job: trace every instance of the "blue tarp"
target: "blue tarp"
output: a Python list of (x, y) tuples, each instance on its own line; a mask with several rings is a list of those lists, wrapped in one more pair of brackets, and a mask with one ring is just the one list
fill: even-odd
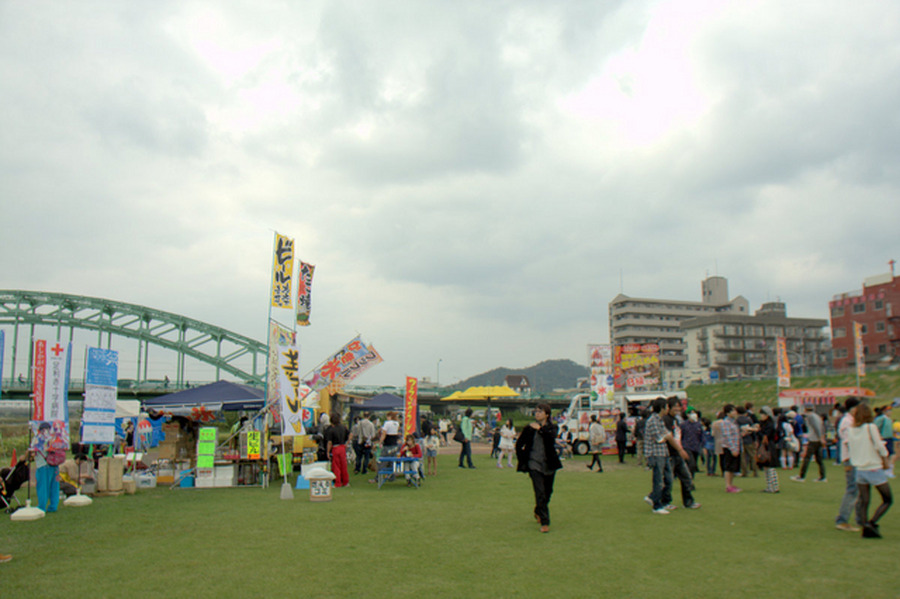
[(184, 390), (150, 399), (143, 400), (142, 404), (145, 410), (150, 409), (160, 410), (165, 409), (198, 407), (202, 406), (210, 410), (254, 410), (262, 408), (264, 404), (264, 391), (247, 385), (225, 381), (220, 381), (206, 385)]
[(355, 404), (350, 407), (351, 411), (372, 411), (401, 410), (404, 408), (404, 399), (396, 395), (389, 393), (383, 393), (373, 397), (361, 404)]

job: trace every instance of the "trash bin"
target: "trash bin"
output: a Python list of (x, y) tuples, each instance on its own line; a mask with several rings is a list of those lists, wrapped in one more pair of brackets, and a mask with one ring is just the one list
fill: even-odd
[(310, 501), (318, 502), (327, 501), (331, 501), (332, 497), (333, 480), (336, 478), (334, 474), (322, 468), (316, 468), (311, 470), (306, 474), (306, 478), (309, 482), (310, 494)]

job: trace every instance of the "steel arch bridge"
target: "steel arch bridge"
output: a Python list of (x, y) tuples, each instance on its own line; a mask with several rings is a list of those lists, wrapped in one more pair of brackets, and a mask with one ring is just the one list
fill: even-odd
[[(0, 290), (0, 324), (13, 325), (12, 364), (14, 373), (19, 341), (19, 329), (23, 326), (30, 327), (30, 336), (33, 341), (36, 326), (56, 327), (59, 340), (65, 327), (69, 330), (69, 341), (73, 339), (75, 329), (96, 331), (98, 335), (98, 346), (102, 347), (105, 334), (107, 348), (111, 347), (113, 335), (138, 340), (137, 383), (147, 379), (150, 344), (175, 352), (177, 356), (176, 387), (183, 385), (185, 374), (185, 359), (189, 357), (215, 367), (217, 381), (222, 370), (250, 384), (261, 386), (264, 380), (267, 345), (219, 327), (179, 315), (138, 305), (97, 298), (74, 295), (20, 290)], [(28, 365), (31, 365), (33, 343), (29, 343)]]

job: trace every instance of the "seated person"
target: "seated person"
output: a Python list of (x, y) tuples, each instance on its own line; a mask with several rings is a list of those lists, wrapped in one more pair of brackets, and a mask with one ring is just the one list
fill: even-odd
[(421, 448), (416, 441), (412, 434), (407, 434), (404, 442), (399, 451), (398, 457), (405, 458), (415, 458), (417, 459), (409, 464), (404, 464), (404, 471), (408, 486), (412, 483), (412, 478), (419, 479), (420, 464), (422, 456)]
[(563, 425), (560, 430), (559, 434), (556, 441), (556, 447), (559, 457), (563, 457), (572, 454), (571, 447), (572, 436), (567, 425)]

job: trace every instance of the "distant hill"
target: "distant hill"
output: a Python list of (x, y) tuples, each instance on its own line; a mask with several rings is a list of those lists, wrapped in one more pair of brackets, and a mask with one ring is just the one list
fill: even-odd
[(531, 367), (514, 369), (503, 367), (497, 368), (461, 381), (452, 387), (452, 389), (463, 389), (473, 386), (485, 386), (502, 385), (507, 375), (523, 375), (527, 377), (536, 393), (547, 393), (557, 389), (569, 389), (575, 387), (579, 378), (588, 377), (589, 371), (587, 367), (568, 359), (556, 359), (554, 360), (547, 360)]

